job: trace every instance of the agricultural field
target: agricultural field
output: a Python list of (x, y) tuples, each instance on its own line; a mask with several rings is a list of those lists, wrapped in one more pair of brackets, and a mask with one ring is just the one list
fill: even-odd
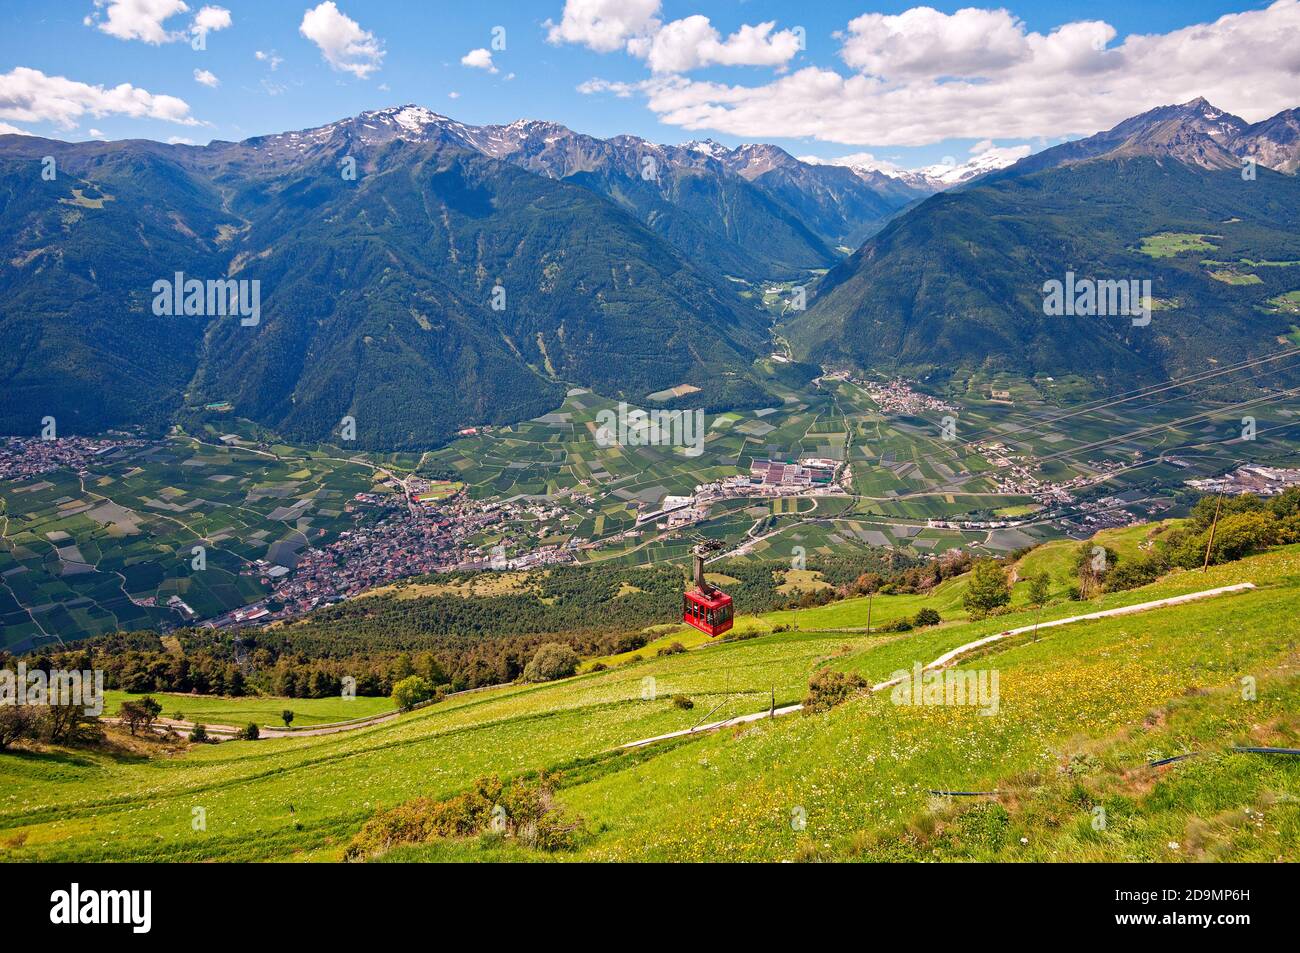
[[(387, 859), (781, 860), (786, 859), (1074, 859), (1143, 860), (1275, 860), (1293, 851), (1299, 829), (1300, 766), (1286, 759), (1230, 754), (1231, 744), (1296, 745), (1298, 681), (1294, 638), (1275, 621), (1300, 611), (1300, 547), (1292, 546), (1201, 572), (1175, 572), (1152, 585), (1081, 604), (1054, 598), (1040, 615), (1044, 621), (1247, 581), (1257, 590), (1029, 633), (993, 645), (957, 668), (999, 672), (1000, 698), (991, 716), (971, 707), (898, 705), (888, 691), (862, 696), (821, 715), (785, 717), (624, 751), (627, 742), (800, 700), (814, 670), (829, 667), (878, 681), (986, 635), (1035, 622), (1020, 600), (1011, 615), (972, 622), (951, 609), (943, 625), (903, 634), (811, 630), (816, 610), (800, 613), (799, 630), (774, 631), (781, 614), (755, 621), (774, 625), (767, 634), (697, 645), (683, 654), (617, 661), (609, 668), (542, 685), (511, 685), (454, 697), (386, 723), (337, 735), (230, 742), (144, 759), (90, 750), (0, 756), (0, 848), (9, 860), (337, 860), (360, 826), (377, 811), (418, 796), (446, 798), (467, 790), (479, 776), (550, 772), (560, 808), (583, 823), (576, 852), (547, 855), (491, 840), (455, 840), (398, 848)], [(866, 600), (840, 602), (846, 616), (819, 620), (823, 626), (858, 620)], [(908, 597), (875, 597), (879, 618), (899, 615)], [(1191, 750), (1203, 757), (1156, 770), (1146, 763)], [(971, 803), (932, 793), (953, 790), (998, 792)], [(955, 580), (933, 598), (947, 608), (957, 596)], [(208, 829), (195, 832), (190, 822), (194, 807), (204, 808)], [(1087, 827), (1099, 804), (1110, 819), (1102, 831)], [(1257, 697), (1248, 701), (1239, 688), (1245, 675), (1257, 681)], [(692, 699), (690, 710), (672, 703), (675, 694)], [(1139, 533), (1114, 542), (1140, 547)]]
[[(208, 618), (255, 601), (269, 591), (258, 575), (246, 571), (257, 560), (292, 568), (303, 547), (322, 545), (353, 524), (349, 503), (356, 493), (373, 490), (375, 465), (328, 456), (324, 450), (225, 443), (206, 433), (202, 438), (178, 437), (141, 447), (120, 447), (97, 458), (84, 476), (60, 469), (26, 481), (0, 482), (0, 647), (15, 650), (117, 630), (127, 631)], [(195, 546), (204, 547), (205, 571), (193, 569)]]
[[(1133, 401), (1092, 401), (1062, 411), (1061, 398), (1078, 399), (1079, 381), (977, 376), (952, 380), (941, 396), (957, 405), (955, 440), (943, 440), (941, 413), (885, 414), (858, 383), (828, 378), (800, 385), (787, 367), (768, 359), (757, 363), (771, 400), (764, 408), (706, 415), (699, 455), (678, 446), (605, 445), (597, 437), (597, 415), (619, 405), (586, 389), (573, 388), (558, 408), (538, 418), (464, 437), (424, 454), (353, 454), (328, 446), (292, 447), (232, 416), (201, 425), (196, 434), (106, 454), (83, 477), (65, 470), (0, 485), (0, 647), (22, 649), (103, 632), (171, 626), (208, 619), (266, 597), (265, 576), (246, 571), (256, 559), (291, 569), (305, 547), (325, 545), (356, 522), (348, 502), (357, 492), (384, 492), (380, 474), (417, 474), (433, 481), (429, 495), (445, 499), (461, 491), (483, 505), (510, 501), (524, 514), (474, 533), (466, 542), (484, 554), (501, 544), (512, 557), (543, 546), (569, 547), (578, 561), (636, 565), (686, 561), (697, 536), (712, 539), (742, 558), (790, 560), (796, 553), (831, 555), (884, 545), (923, 557), (958, 547), (998, 555), (1060, 537), (1088, 538), (1102, 525), (1176, 515), (1188, 479), (1218, 475), (1244, 462), (1289, 465), (1300, 446), (1300, 427), (1294, 402), (1240, 401), (1226, 378), (1201, 385), (1195, 400), (1171, 390)], [(733, 497), (713, 504), (708, 517), (685, 528), (668, 528), (656, 519), (636, 525), (638, 506), (651, 511), (668, 496), (690, 496), (697, 486), (747, 472), (754, 459), (794, 460), (807, 455), (845, 461), (847, 490), (798, 498)], [(1075, 484), (1080, 506), (1044, 507), (1031, 494), (998, 489), (1009, 465), (1021, 466), (1041, 480)], [(1239, 440), (1246, 413), (1256, 419), (1256, 440)], [(207, 572), (192, 571), (192, 549), (206, 548)], [(965, 525), (977, 521), (1014, 521), (1003, 529)], [(1010, 400), (990, 400), (991, 388), (1010, 392)]]

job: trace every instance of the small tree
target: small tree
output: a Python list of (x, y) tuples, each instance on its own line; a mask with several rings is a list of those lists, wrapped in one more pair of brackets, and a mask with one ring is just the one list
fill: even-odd
[(162, 711), (162, 705), (149, 695), (137, 700), (129, 700), (122, 702), (119, 711), (119, 716), (134, 737), (140, 729), (149, 729)]
[(570, 645), (560, 643), (545, 643), (539, 647), (533, 658), (526, 666), (523, 675), (524, 680), (528, 682), (539, 682), (550, 681), (570, 676), (575, 673), (579, 663), (579, 658)]
[(1028, 601), (1030, 605), (1037, 608), (1042, 606), (1047, 602), (1050, 585), (1050, 576), (1048, 572), (1043, 571), (1029, 579), (1028, 596)]
[(295, 713), (291, 710), (286, 709), (281, 712), (281, 717), (285, 726), (289, 727), (295, 719)]
[(974, 617), (981, 618), (993, 610), (1010, 602), (1010, 592), (1005, 571), (1001, 565), (992, 559), (984, 559), (978, 561), (972, 566), (969, 583), (962, 602)]
[(428, 681), (419, 675), (411, 675), (395, 683), (393, 687), (391, 697), (395, 705), (401, 710), (409, 710), (416, 705), (433, 697), (434, 690)]
[(260, 735), (260, 729), (256, 723), (250, 722), (245, 728), (241, 730), (238, 736), (241, 740), (255, 741), (259, 739)]
[(189, 741), (193, 743), (207, 743), (209, 739), (205, 725), (201, 724), (195, 724), (189, 735)]

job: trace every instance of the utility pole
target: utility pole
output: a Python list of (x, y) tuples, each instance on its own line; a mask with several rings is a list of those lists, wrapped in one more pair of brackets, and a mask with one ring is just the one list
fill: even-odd
[(871, 625), (872, 603), (874, 592), (874, 588), (868, 591), (868, 605), (867, 628), (867, 635), (871, 635)]
[(1203, 566), (1203, 573), (1208, 571), (1208, 567), (1210, 560), (1212, 549), (1223, 499), (1223, 495), (1221, 494), (1217, 498), (1215, 513), (1212, 523)]

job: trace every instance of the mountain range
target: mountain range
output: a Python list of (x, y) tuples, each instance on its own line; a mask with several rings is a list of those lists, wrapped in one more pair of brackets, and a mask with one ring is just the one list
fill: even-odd
[[(1102, 390), (1122, 388), (1134, 381), (1162, 379), (1277, 350), (1278, 338), (1290, 333), (1295, 314), (1273, 302), (1300, 287), (1300, 182), (1293, 173), (1300, 151), (1295, 135), (1297, 109), (1253, 125), (1199, 100), (1151, 110), (1094, 136), (1056, 146), (931, 198), (893, 220), (817, 283), (812, 307), (788, 320), (784, 330), (799, 356), (813, 361), (919, 374), (971, 371), (1080, 376)], [(1044, 283), (1068, 275), (1095, 280), (1151, 281), (1154, 312), (1150, 325), (1136, 325), (1126, 316), (1050, 316), (1044, 313)], [(1258, 168), (1245, 170), (1243, 159), (1256, 159)]]
[[(393, 449), (431, 447), (466, 425), (513, 421), (551, 410), (569, 385), (633, 400), (686, 382), (699, 388), (691, 406), (743, 408), (765, 398), (750, 376), (754, 358), (768, 349), (768, 314), (753, 305), (756, 284), (830, 271), (815, 285), (812, 307), (785, 320), (784, 332), (800, 359), (859, 367), (954, 371), (963, 368), (1080, 374), (1102, 388), (1269, 349), (1290, 324), (1268, 301), (1300, 285), (1288, 262), (1300, 261), (1297, 110), (1252, 125), (1199, 101), (1152, 110), (1095, 136), (1045, 150), (1002, 169), (1002, 156), (901, 179), (868, 167), (804, 162), (773, 145), (726, 146), (707, 140), (669, 147), (626, 135), (600, 140), (545, 121), (470, 127), (415, 105), (378, 110), (313, 129), (196, 147), (143, 141), (73, 143), (0, 135), (0, 431), (32, 434), (51, 415), (65, 434), (134, 425), (157, 431), (208, 403), (223, 403), (295, 440), (332, 439), (345, 415), (356, 419), (358, 447)], [(1041, 285), (1065, 274), (1152, 278), (1160, 310), (1150, 328), (1042, 315)], [(261, 321), (153, 314), (151, 288), (174, 276), (259, 281)], [(1151, 256), (1143, 240), (1162, 233), (1196, 235), (1213, 254)], [(1259, 163), (1257, 178), (1240, 174), (1245, 158)]]

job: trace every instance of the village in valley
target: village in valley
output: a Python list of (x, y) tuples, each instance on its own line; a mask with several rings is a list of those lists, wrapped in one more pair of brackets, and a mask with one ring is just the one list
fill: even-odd
[[(685, 447), (606, 444), (593, 437), (596, 419), (615, 405), (585, 389), (573, 389), (559, 410), (510, 427), (465, 427), (447, 447), (421, 454), (374, 456), (347, 450), (294, 448), (235, 420), (230, 406), (215, 407), (206, 434), (153, 439), (125, 432), (101, 437), (9, 438), (0, 448), (0, 489), (6, 501), (5, 549), (0, 554), (4, 616), (14, 644), (37, 644), (61, 628), (93, 633), (132, 624), (238, 627), (295, 618), (397, 580), (452, 571), (513, 570), (595, 561), (644, 563), (684, 557), (699, 534), (720, 539), (726, 552), (762, 558), (808, 542), (824, 553), (865, 545), (901, 546), (926, 559), (958, 547), (995, 553), (1061, 534), (1078, 537), (1166, 513), (1180, 486), (1208, 492), (1267, 494), (1300, 482), (1300, 471), (1260, 465), (1209, 473), (1180, 457), (1116, 439), (1113, 418), (1076, 428), (1089, 449), (1078, 456), (1050, 427), (1051, 409), (1003, 386), (983, 384), (970, 398), (930, 393), (904, 378), (870, 379), (840, 371), (827, 373), (800, 389), (772, 382), (772, 407), (712, 415), (698, 456)], [(1155, 492), (1129, 475), (1163, 477), (1164, 489)]]

